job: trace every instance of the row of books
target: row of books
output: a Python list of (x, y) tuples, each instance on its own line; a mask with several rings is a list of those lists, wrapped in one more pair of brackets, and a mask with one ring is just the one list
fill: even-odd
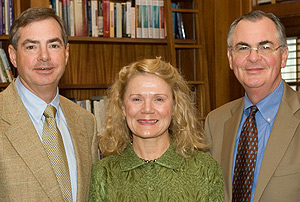
[(0, 34), (4, 34), (8, 35), (9, 33), (10, 26), (12, 25), (13, 19), (13, 0), (0, 0)]
[(14, 77), (12, 71), (12, 70), (9, 63), (5, 52), (4, 49), (0, 48), (0, 83), (7, 83), (12, 81)]
[(107, 100), (107, 96), (92, 96), (91, 100), (75, 100), (76, 103), (90, 112), (93, 113), (96, 119), (97, 125), (98, 134), (101, 134), (103, 131), (105, 124), (105, 116)]
[(67, 25), (68, 33), (71, 36), (82, 36), (103, 37), (124, 38), (122, 37), (131, 38), (166, 38), (164, 6), (164, 0), (122, 0), (124, 1), (116, 0), (50, 0), (50, 7), (56, 11), (56, 14), (62, 17)]

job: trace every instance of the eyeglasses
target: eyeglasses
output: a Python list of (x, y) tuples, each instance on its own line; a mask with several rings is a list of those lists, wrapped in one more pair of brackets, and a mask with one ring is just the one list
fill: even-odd
[(233, 47), (231, 47), (231, 49), (234, 53), (235, 55), (240, 56), (249, 56), (252, 50), (256, 50), (257, 54), (263, 56), (267, 56), (271, 54), (275, 51), (282, 47), (284, 47), (284, 45), (281, 45), (276, 48), (271, 44), (261, 44), (256, 47), (251, 47), (247, 45), (237, 45)]

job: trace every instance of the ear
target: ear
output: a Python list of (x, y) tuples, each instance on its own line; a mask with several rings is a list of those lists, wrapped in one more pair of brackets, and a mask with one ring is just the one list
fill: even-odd
[(284, 68), (286, 66), (287, 60), (289, 54), (288, 47), (284, 47), (284, 49), (282, 53), (282, 54), (281, 68)]
[(11, 62), (16, 69), (17, 67), (17, 63), (16, 59), (17, 55), (17, 49), (16, 51), (12, 45), (9, 45), (8, 47), (9, 57)]
[(65, 51), (65, 65), (67, 65), (69, 56), (69, 43), (67, 43)]
[(124, 104), (122, 104), (122, 109), (124, 117), (126, 118), (126, 112)]
[(233, 62), (233, 60), (230, 48), (227, 48), (227, 55), (229, 63), (230, 69), (233, 70), (232, 64)]

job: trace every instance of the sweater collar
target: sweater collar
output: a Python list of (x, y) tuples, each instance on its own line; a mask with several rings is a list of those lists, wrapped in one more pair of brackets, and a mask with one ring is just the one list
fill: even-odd
[(148, 163), (139, 158), (134, 151), (130, 143), (121, 155), (120, 159), (120, 163), (121, 171), (127, 171), (132, 170), (144, 165), (149, 164), (157, 164), (164, 167), (178, 171), (180, 171), (180, 167), (183, 161), (183, 157), (181, 157), (176, 151), (175, 153), (175, 149), (174, 140), (170, 145), (166, 152), (154, 162), (152, 161)]

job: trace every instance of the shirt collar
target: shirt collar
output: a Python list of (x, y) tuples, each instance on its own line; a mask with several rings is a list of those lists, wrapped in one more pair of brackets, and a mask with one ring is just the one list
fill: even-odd
[[(34, 94), (23, 85), (18, 76), (17, 79), (15, 81), (15, 85), (19, 95), (24, 105), (27, 110), (32, 116), (35, 120), (41, 120), (44, 112), (47, 106), (47, 103), (40, 98)], [(50, 104), (53, 105), (58, 111), (59, 105), (59, 98), (58, 93), (58, 89), (57, 87), (57, 92), (55, 97)]]
[[(274, 91), (259, 102), (256, 106), (257, 106), (260, 113), (265, 120), (269, 122), (275, 118), (281, 101), (283, 95), (284, 87), (284, 86), (282, 79), (280, 83)], [(244, 114), (248, 116), (248, 115), (250, 112), (249, 107), (251, 107), (253, 105), (246, 93), (245, 97), (244, 112)]]
[[(164, 167), (175, 170), (180, 170), (180, 167), (183, 161), (183, 159), (176, 151), (175, 153), (175, 148), (174, 141), (173, 141), (165, 153), (154, 162), (151, 162), (157, 164)], [(145, 162), (138, 157), (134, 151), (131, 145), (129, 144), (122, 154), (121, 153), (120, 166), (122, 171), (127, 171), (132, 170), (148, 163)]]

